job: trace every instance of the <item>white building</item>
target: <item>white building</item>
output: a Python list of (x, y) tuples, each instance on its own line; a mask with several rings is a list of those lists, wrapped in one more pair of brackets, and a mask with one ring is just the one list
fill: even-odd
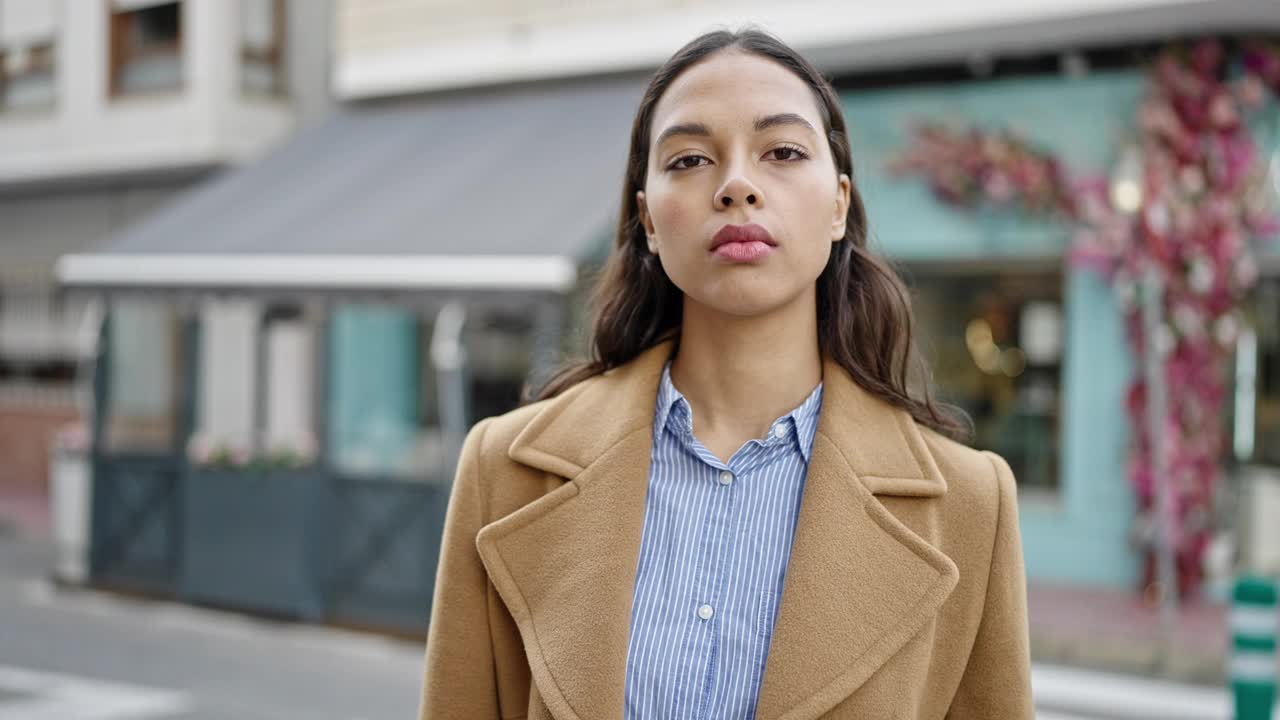
[(93, 249), (104, 236), (129, 224), (220, 169), (249, 159), (285, 136), (302, 121), (323, 114), (328, 106), (328, 61), (332, 13), (330, 0), (0, 0), (0, 429), (0, 456), (20, 459), (0, 469), (0, 494), (40, 490), (44, 441), (51, 427), (75, 416), (71, 381), (82, 353), (91, 348), (96, 324), (84, 321), (85, 302), (63, 299), (56, 290), (54, 263), (60, 254)]

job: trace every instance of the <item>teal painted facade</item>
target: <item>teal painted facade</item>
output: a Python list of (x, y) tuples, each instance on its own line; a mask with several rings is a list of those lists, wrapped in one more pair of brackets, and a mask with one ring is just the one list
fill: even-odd
[(344, 305), (334, 309), (330, 336), (329, 369), (330, 406), (329, 445), (336, 466), (346, 470), (358, 470), (375, 474), (394, 473), (412, 442), (412, 429), (416, 427), (418, 410), (419, 356), (415, 315), (410, 311), (375, 305)]
[[(907, 146), (912, 121), (942, 121), (963, 127), (1015, 128), (1033, 143), (1059, 155), (1075, 173), (1103, 173), (1127, 136), (1143, 85), (1138, 73), (1093, 74), (1082, 78), (1046, 77), (850, 93), (843, 97), (858, 183), (868, 210), (872, 242), (878, 250), (897, 261), (1061, 259), (1070, 239), (1064, 226), (1033, 221), (1006, 212), (961, 212), (939, 204), (922, 181), (893, 177), (885, 168), (892, 154)], [(1139, 566), (1127, 538), (1134, 512), (1132, 495), (1124, 473), (1128, 433), (1121, 401), (1131, 367), (1118, 308), (1103, 280), (1090, 272), (1066, 269), (1064, 280), (1064, 341), (1059, 488), (1054, 494), (1024, 493), (1019, 506), (1028, 575), (1032, 580), (1130, 588), (1136, 581)]]

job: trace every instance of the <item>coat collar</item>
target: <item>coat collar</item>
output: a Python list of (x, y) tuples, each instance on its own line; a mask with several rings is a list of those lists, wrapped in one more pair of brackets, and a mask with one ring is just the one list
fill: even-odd
[[(545, 405), (514, 440), (507, 454), (519, 463), (566, 478), (566, 484), (481, 530), (476, 543), (487, 571), (521, 632), (533, 679), (544, 702), (557, 720), (583, 720), (623, 716), (626, 652), (652, 445), (653, 413), (660, 374), (674, 347), (669, 341), (648, 350), (631, 363), (580, 384)], [(889, 406), (859, 387), (842, 367), (827, 359), (824, 363), (824, 396), (778, 616), (756, 711), (759, 720), (807, 720), (818, 717), (853, 692), (932, 618), (956, 584), (958, 572), (952, 561), (896, 519), (873, 496), (938, 497), (946, 492), (946, 483), (909, 413)]]

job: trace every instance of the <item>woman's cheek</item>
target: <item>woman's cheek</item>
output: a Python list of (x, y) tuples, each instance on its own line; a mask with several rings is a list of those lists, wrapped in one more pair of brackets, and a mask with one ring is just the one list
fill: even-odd
[(684, 224), (688, 216), (687, 210), (683, 207), (678, 193), (669, 193), (659, 198), (659, 202), (654, 206), (654, 220), (655, 228), (660, 236), (671, 236), (678, 237), (685, 234)]

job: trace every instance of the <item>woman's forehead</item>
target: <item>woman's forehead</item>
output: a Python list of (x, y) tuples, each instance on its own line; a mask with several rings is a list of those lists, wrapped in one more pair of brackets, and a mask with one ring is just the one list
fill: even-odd
[(787, 113), (794, 113), (806, 119), (816, 128), (822, 128), (822, 123), (815, 94), (802, 78), (771, 59), (739, 51), (721, 51), (688, 68), (669, 86), (655, 108), (650, 138), (657, 138), (664, 128), (672, 124), (701, 123), (713, 128), (730, 124), (750, 125), (754, 118)]

